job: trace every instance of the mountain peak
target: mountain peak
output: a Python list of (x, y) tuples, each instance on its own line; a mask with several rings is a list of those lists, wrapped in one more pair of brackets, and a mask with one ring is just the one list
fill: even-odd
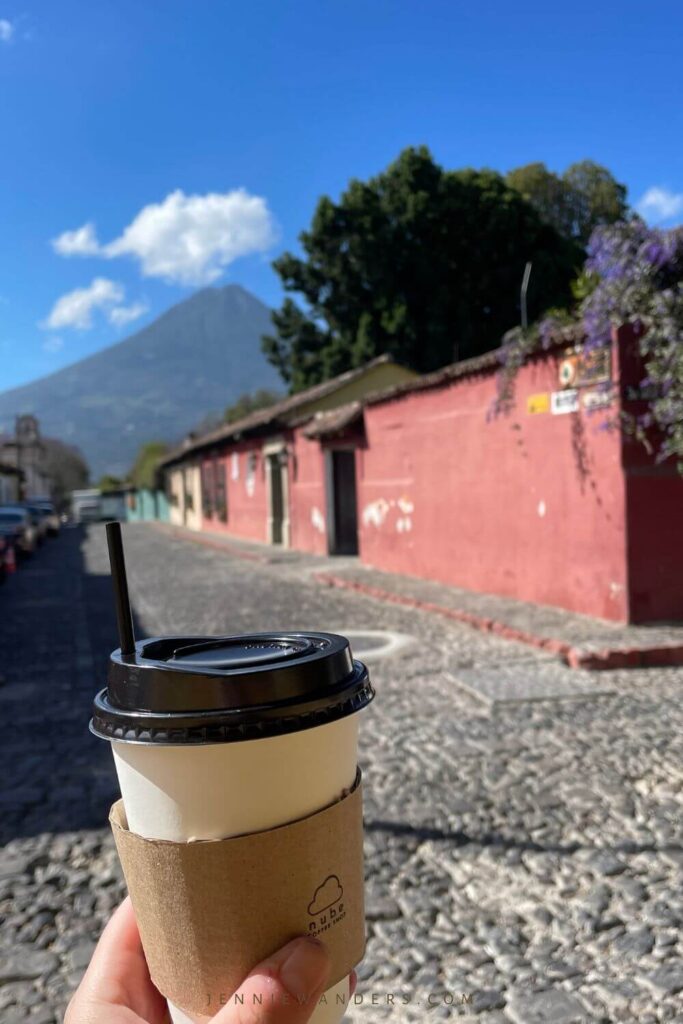
[(122, 340), (82, 360), (27, 385), (0, 394), (0, 431), (11, 431), (17, 413), (32, 412), (39, 417), (42, 432), (79, 446), (88, 461), (94, 481), (106, 472), (122, 477), (129, 469), (141, 444), (151, 439), (174, 443), (211, 412), (219, 414), (243, 393), (260, 388), (276, 388), (282, 384), (261, 351), (260, 337), (271, 329), (269, 308), (238, 283), (203, 288), (168, 309), (151, 323)]

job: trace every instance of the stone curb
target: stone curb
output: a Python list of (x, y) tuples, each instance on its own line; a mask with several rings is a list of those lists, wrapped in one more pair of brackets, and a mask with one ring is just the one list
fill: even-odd
[[(502, 621), (478, 615), (465, 610), (407, 596), (325, 572), (312, 573), (312, 579), (323, 585), (354, 591), (381, 601), (415, 608), (459, 622), (483, 632), (489, 632), (500, 637), (522, 643), (555, 655), (570, 668), (590, 671), (681, 666), (683, 662), (683, 643), (666, 646), (605, 648), (597, 650), (587, 650), (560, 639), (547, 637), (520, 629)], [(246, 561), (270, 564), (268, 555), (254, 552), (202, 533), (182, 529), (169, 524), (152, 521), (151, 525), (170, 536), (187, 540)]]
[(562, 640), (531, 633), (497, 620), (482, 616), (460, 609), (425, 601), (396, 593), (321, 571), (313, 575), (313, 579), (324, 585), (355, 591), (378, 600), (414, 608), (460, 622), (480, 631), (487, 632), (557, 655), (569, 668), (593, 671), (600, 671), (624, 668), (667, 667), (683, 665), (683, 645), (659, 646), (633, 648), (623, 647), (588, 651)]

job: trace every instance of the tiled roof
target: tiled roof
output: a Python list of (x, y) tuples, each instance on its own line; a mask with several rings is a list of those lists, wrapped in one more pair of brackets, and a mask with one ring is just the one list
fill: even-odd
[[(411, 393), (435, 388), (461, 378), (500, 369), (503, 365), (500, 356), (501, 348), (482, 354), (482, 355), (451, 364), (425, 375), (368, 394), (361, 399), (363, 406), (378, 404)], [(545, 356), (548, 352), (579, 341), (583, 336), (583, 332), (579, 327), (572, 325), (558, 329), (547, 349), (530, 353), (528, 360)]]
[[(340, 387), (362, 376), (368, 369), (391, 361), (391, 356), (385, 354), (362, 366), (304, 391), (295, 394), (265, 409), (257, 411), (244, 418), (201, 437), (187, 441), (160, 461), (159, 468), (180, 460), (188, 454), (225, 440), (236, 439), (260, 429), (300, 425), (312, 420), (305, 433), (308, 438), (320, 438), (332, 436), (357, 419), (365, 406), (382, 403), (412, 393), (436, 388), (461, 378), (494, 371), (501, 367), (500, 349), (495, 349), (482, 355), (450, 364), (431, 373), (368, 393), (361, 399), (329, 411), (296, 415), (301, 408), (332, 393)], [(551, 350), (579, 341), (584, 334), (578, 324), (559, 328), (549, 347)], [(530, 359), (542, 356), (547, 352), (535, 352)]]
[(299, 409), (308, 404), (322, 399), (344, 386), (363, 376), (368, 370), (392, 362), (391, 357), (386, 353), (360, 367), (348, 371), (336, 377), (290, 396), (266, 408), (258, 410), (239, 420), (219, 428), (180, 446), (160, 460), (159, 467), (174, 463), (192, 453), (226, 440), (236, 439), (245, 434), (270, 426), (275, 427), (288, 424)]
[(335, 436), (362, 417), (363, 403), (360, 399), (327, 411), (317, 412), (309, 422), (303, 433), (308, 439), (322, 439)]

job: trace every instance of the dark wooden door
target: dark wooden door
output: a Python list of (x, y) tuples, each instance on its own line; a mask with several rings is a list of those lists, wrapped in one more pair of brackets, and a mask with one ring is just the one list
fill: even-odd
[(358, 549), (356, 478), (355, 471), (355, 452), (351, 450), (333, 450), (332, 455), (332, 470), (334, 513), (334, 554), (358, 554)]
[(279, 454), (268, 455), (271, 489), (270, 493), (272, 526), (272, 544), (282, 544), (283, 538), (284, 498), (282, 482), (282, 473)]

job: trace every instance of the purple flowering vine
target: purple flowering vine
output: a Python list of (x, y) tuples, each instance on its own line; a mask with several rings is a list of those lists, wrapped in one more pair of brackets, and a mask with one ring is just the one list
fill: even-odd
[[(641, 393), (646, 396), (646, 410), (637, 418), (624, 418), (621, 426), (648, 444), (648, 434), (654, 427), (660, 435), (659, 458), (677, 457), (683, 470), (683, 227), (667, 230), (650, 228), (638, 217), (595, 229), (588, 243), (583, 279), (591, 284), (577, 308), (574, 321), (581, 325), (583, 333), (582, 348), (586, 353), (611, 345), (612, 329), (626, 323), (639, 324), (638, 342), (644, 365)], [(510, 332), (504, 343), (497, 405), (499, 410), (509, 406), (514, 390), (513, 375), (530, 353), (539, 349), (547, 349), (562, 336), (568, 317), (555, 314), (547, 317), (526, 333), (519, 331)]]

